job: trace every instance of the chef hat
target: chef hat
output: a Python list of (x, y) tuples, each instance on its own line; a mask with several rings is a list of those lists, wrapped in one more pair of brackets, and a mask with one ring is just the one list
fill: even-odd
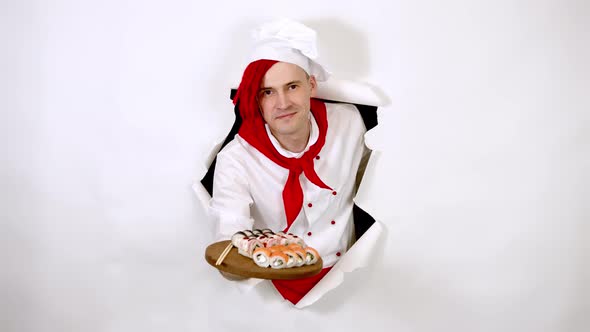
[(326, 81), (331, 74), (316, 61), (318, 55), (316, 39), (316, 32), (308, 27), (298, 22), (287, 19), (281, 19), (279, 20), (267, 23), (261, 26), (253, 32), (253, 37), (255, 42), (254, 49), (249, 58), (249, 63), (263, 59), (274, 60), (291, 63), (297, 65), (306, 71), (310, 75), (315, 76), (318, 81)]

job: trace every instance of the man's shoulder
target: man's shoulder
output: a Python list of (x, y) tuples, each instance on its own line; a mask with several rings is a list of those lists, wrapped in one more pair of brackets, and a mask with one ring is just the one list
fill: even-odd
[(245, 152), (244, 146), (241, 144), (240, 139), (238, 134), (236, 134), (232, 140), (221, 149), (218, 153), (217, 157), (225, 158), (229, 158), (233, 159), (240, 156), (244, 154)]
[(219, 158), (225, 159), (227, 160), (242, 161), (250, 155), (252, 154), (252, 149), (251, 145), (247, 142), (237, 133), (232, 140), (224, 147), (220, 150), (217, 156)]

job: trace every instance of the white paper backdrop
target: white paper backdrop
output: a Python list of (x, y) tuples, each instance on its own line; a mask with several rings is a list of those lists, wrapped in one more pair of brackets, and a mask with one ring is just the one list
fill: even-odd
[[(275, 3), (235, 1), (4, 1), (0, 2), (0, 148), (0, 244), (1, 266), (0, 331), (210, 331), (249, 330), (262, 313), (286, 324), (284, 330), (467, 331), (586, 331), (590, 323), (589, 207), (590, 135), (589, 5), (584, 1), (367, 1), (345, 4), (338, 0)], [(368, 136), (376, 150), (366, 208), (387, 227), (381, 251), (372, 268), (348, 274), (345, 283), (312, 306), (300, 311), (266, 293), (239, 294), (204, 261), (203, 252), (209, 238), (204, 213), (189, 185), (203, 173), (203, 164), (211, 144), (230, 129), (233, 118), (228, 89), (239, 81), (250, 28), (281, 14), (300, 20), (319, 31), (322, 57), (337, 77), (377, 85), (392, 102), (380, 111), (380, 125)]]

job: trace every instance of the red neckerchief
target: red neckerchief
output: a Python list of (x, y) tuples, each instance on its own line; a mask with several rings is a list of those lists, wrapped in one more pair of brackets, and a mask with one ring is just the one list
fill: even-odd
[(319, 274), (309, 277), (300, 279), (286, 280), (272, 280), (272, 282), (275, 287), (284, 298), (294, 304), (297, 304), (329, 271), (333, 268), (331, 267), (321, 269)]
[(314, 99), (310, 99), (310, 107), (319, 129), (319, 138), (300, 158), (289, 158), (280, 154), (272, 144), (265, 128), (265, 123), (260, 113), (256, 96), (263, 78), (269, 68), (277, 62), (273, 60), (259, 60), (251, 63), (246, 69), (233, 102), (239, 107), (241, 116), (243, 121), (239, 131), (241, 137), (256, 149), (278, 165), (289, 170), (289, 175), (282, 193), (287, 223), (286, 232), (297, 217), (303, 205), (303, 193), (299, 179), (300, 174), (304, 173), (308, 180), (318, 187), (331, 190), (319, 177), (315, 171), (313, 158), (318, 155), (324, 145), (328, 126), (326, 108), (324, 103)]

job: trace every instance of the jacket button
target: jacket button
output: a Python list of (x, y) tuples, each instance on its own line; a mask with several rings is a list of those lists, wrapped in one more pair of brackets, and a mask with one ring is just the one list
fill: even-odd
[(308, 232), (307, 235), (310, 236), (312, 235), (312, 232)]
[(336, 223), (333, 219), (331, 222), (332, 226), (333, 225)]
[(337, 195), (337, 192), (335, 191), (332, 192), (333, 195)]
[(342, 253), (338, 252), (336, 254), (338, 257), (342, 255), (340, 254)]
[(308, 203), (308, 207), (312, 208), (311, 207), (314, 205), (312, 203)]
[(318, 155), (314, 158), (317, 160), (321, 159), (320, 158), (320, 156)]

